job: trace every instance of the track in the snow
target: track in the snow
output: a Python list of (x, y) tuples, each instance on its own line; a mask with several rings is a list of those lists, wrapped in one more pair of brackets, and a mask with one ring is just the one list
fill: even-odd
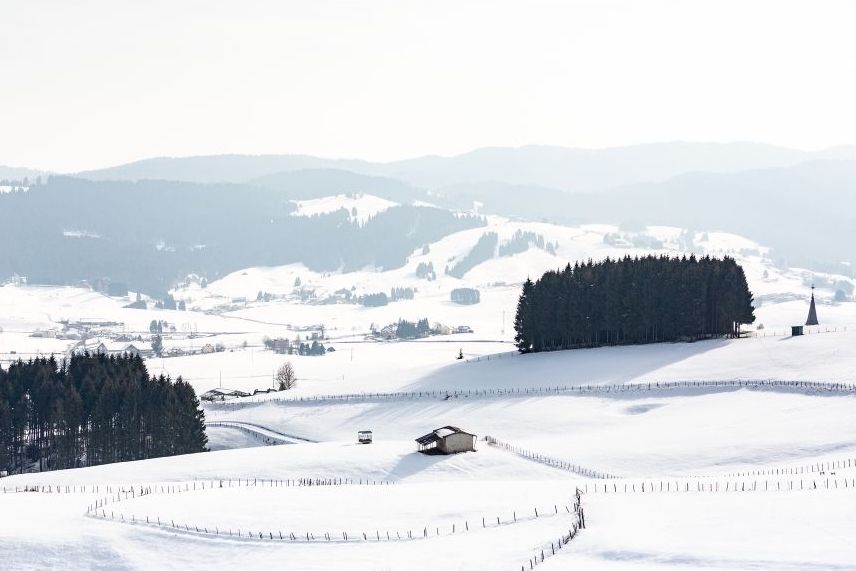
[(206, 426), (232, 429), (239, 430), (269, 445), (276, 445), (304, 443), (314, 441), (299, 436), (284, 434), (266, 427), (253, 423), (237, 421), (215, 421), (206, 421)]

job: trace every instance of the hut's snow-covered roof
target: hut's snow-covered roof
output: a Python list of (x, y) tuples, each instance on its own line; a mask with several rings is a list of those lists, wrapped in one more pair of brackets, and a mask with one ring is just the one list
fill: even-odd
[(414, 440), (421, 445), (429, 444), (440, 440), (454, 434), (464, 434), (472, 436), (473, 435), (457, 427), (449, 425), (436, 429), (429, 433)]

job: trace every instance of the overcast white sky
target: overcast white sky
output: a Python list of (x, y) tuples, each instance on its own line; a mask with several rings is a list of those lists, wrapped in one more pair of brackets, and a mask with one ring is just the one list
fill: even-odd
[(856, 142), (856, 1), (719, 0), (453, 1), (256, 1), (178, 0), (145, 2), (0, 0), (0, 164), (69, 171), (105, 166), (152, 156), (224, 153), (302, 153), (383, 161), (425, 154), (454, 154), (489, 145), (553, 144), (582, 147), (604, 147), (667, 140), (720, 141), (750, 140), (808, 149)]

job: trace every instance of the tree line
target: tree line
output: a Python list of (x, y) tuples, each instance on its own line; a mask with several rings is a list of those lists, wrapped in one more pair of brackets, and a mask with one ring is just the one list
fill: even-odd
[(476, 266), (494, 257), (498, 242), (498, 234), (495, 232), (485, 232), (479, 239), (470, 251), (462, 258), (455, 263), (451, 268), (447, 266), (445, 272), (447, 274), (460, 279), (469, 271)]
[(6, 371), (0, 366), (0, 470), (12, 472), (36, 469), (40, 471), (79, 467), (205, 451), (207, 442), (204, 420), (194, 389), (179, 377), (175, 382), (166, 376), (150, 377), (140, 356), (113, 356), (84, 354), (72, 357), (59, 363), (52, 357), (12, 363)]
[(472, 288), (456, 288), (451, 291), (450, 296), (451, 301), (458, 304), (468, 305), (477, 304), (480, 302), (480, 294), (479, 290)]
[(396, 337), (400, 339), (404, 339), (421, 338), (430, 335), (431, 329), (427, 317), (414, 322), (400, 319), (396, 325)]
[(520, 295), (515, 320), (515, 342), (521, 353), (606, 345), (631, 344), (698, 339), (740, 335), (740, 325), (754, 323), (753, 300), (743, 270), (732, 258), (648, 256), (605, 261), (569, 264), (562, 270), (546, 272), (536, 283), (527, 278)]

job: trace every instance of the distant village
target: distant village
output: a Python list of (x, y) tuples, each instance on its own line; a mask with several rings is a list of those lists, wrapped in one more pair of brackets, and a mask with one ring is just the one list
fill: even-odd
[[(174, 323), (153, 320), (147, 334), (125, 332), (125, 323), (95, 318), (82, 318), (77, 320), (61, 320), (58, 327), (36, 330), (30, 336), (34, 338), (58, 339), (72, 341), (65, 355), (66, 359), (76, 354), (132, 355), (147, 358), (153, 357), (166, 358), (215, 353), (247, 348), (246, 340), (236, 346), (228, 348), (224, 343), (207, 341), (215, 333), (204, 333), (179, 331)], [(323, 324), (304, 326), (285, 325), (283, 329), (296, 333), (294, 338), (283, 336), (274, 338), (268, 337), (263, 338), (263, 347), (278, 354), (309, 356), (320, 356), (337, 350), (329, 344)], [(467, 325), (450, 326), (438, 322), (430, 323), (425, 318), (414, 322), (402, 320), (383, 326), (372, 324), (367, 339), (381, 342), (414, 339), (455, 334), (472, 334), (474, 329)]]
[(439, 336), (455, 334), (467, 334), (475, 332), (470, 326), (466, 325), (450, 326), (437, 322), (429, 325), (427, 318), (414, 322), (400, 320), (395, 323), (389, 324), (379, 329), (373, 325), (371, 329), (371, 337), (378, 340), (388, 341), (402, 339), (412, 339), (423, 338), (431, 336)]

